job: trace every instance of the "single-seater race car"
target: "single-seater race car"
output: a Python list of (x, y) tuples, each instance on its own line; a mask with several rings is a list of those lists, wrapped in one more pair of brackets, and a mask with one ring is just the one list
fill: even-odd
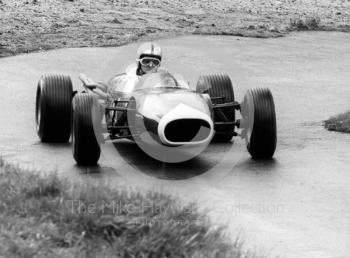
[[(102, 99), (95, 87), (87, 86), (84, 76), (80, 76), (85, 90), (81, 92), (73, 91), (72, 82), (69, 76), (61, 75), (45, 75), (40, 78), (37, 88), (35, 116), (37, 133), (42, 142), (68, 142), (72, 135), (73, 156), (78, 165), (95, 165), (99, 160), (101, 149), (101, 144), (107, 142), (114, 142), (124, 138), (134, 141), (149, 155), (164, 162), (180, 162), (198, 155), (212, 141), (227, 142), (238, 135), (245, 140), (247, 149), (253, 159), (268, 159), (273, 156), (276, 148), (276, 121), (274, 101), (270, 90), (265, 88), (251, 89), (247, 91), (242, 102), (237, 102), (234, 97), (234, 88), (228, 75), (220, 74), (204, 75), (200, 76), (195, 89), (191, 89), (181, 75), (173, 74), (165, 71), (143, 75), (132, 89), (118, 85), (118, 76), (112, 78), (108, 83), (108, 90), (106, 94), (106, 99)], [(240, 118), (236, 119), (236, 112), (240, 112)], [(196, 145), (203, 147), (195, 149)], [(185, 155), (176, 156), (180, 153)]]

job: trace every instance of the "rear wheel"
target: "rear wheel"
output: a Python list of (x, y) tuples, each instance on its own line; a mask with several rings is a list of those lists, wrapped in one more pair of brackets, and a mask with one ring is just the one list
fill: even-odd
[[(209, 94), (212, 104), (222, 104), (232, 102), (234, 101), (234, 92), (232, 83), (228, 75), (215, 74), (213, 75), (208, 75), (200, 76), (196, 87), (196, 91), (201, 93), (205, 93)], [(213, 140), (215, 141), (226, 142), (231, 140), (234, 133), (235, 112), (234, 107), (224, 107), (219, 109), (215, 110), (214, 117), (214, 122), (232, 122), (232, 124), (215, 125), (215, 134)]]
[(273, 97), (269, 89), (250, 89), (245, 95), (244, 100), (241, 106), (243, 119), (241, 126), (243, 129), (243, 135), (246, 141), (248, 151), (253, 159), (268, 159), (272, 157), (275, 151), (277, 139), (276, 120), (275, 109)]
[(37, 134), (42, 142), (67, 142), (69, 139), (71, 131), (71, 119), (72, 93), (73, 93), (71, 80), (69, 76), (59, 75), (45, 75), (40, 78), (37, 88), (36, 97), (35, 119)]
[(87, 93), (79, 93), (74, 96), (73, 102), (73, 128), (72, 132), (73, 150), (73, 156), (78, 165), (96, 165), (99, 159), (100, 155), (100, 144), (96, 136), (97, 131), (98, 133), (96, 126), (94, 129), (94, 117), (98, 116), (97, 110), (94, 107), (94, 98), (93, 94)]

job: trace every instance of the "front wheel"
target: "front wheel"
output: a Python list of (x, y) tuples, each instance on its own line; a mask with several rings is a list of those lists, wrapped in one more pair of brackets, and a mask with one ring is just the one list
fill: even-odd
[(73, 126), (72, 130), (73, 152), (73, 156), (78, 165), (96, 165), (99, 159), (101, 150), (97, 135), (98, 131), (96, 119), (93, 119), (98, 116), (97, 109), (93, 108), (98, 104), (94, 100), (93, 94), (87, 93), (77, 93), (73, 99)]
[(243, 103), (241, 104), (242, 120), (241, 126), (243, 129), (242, 133), (246, 141), (247, 149), (253, 159), (268, 159), (273, 157), (275, 151), (277, 139), (276, 120), (275, 109), (273, 97), (269, 89), (250, 89), (245, 95)]

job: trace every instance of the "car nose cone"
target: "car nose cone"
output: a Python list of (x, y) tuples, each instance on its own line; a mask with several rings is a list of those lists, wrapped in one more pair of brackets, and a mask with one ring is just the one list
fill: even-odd
[(186, 104), (181, 103), (168, 112), (160, 119), (158, 127), (158, 135), (160, 139), (164, 144), (171, 145), (182, 145), (201, 144), (210, 141), (213, 135), (213, 123), (211, 118), (207, 114), (196, 109)]

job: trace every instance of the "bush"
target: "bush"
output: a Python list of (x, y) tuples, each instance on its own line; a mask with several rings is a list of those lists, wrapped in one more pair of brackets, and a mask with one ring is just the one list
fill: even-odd
[(293, 29), (302, 30), (316, 30), (320, 29), (320, 25), (321, 21), (320, 17), (316, 15), (310, 15), (312, 16), (307, 16), (303, 18), (301, 17), (293, 19), (290, 20), (290, 24)]
[(334, 131), (342, 132), (346, 133), (350, 133), (350, 111), (347, 111), (347, 112), (340, 114), (336, 116), (331, 117), (327, 120), (324, 121), (324, 125), (327, 130)]

